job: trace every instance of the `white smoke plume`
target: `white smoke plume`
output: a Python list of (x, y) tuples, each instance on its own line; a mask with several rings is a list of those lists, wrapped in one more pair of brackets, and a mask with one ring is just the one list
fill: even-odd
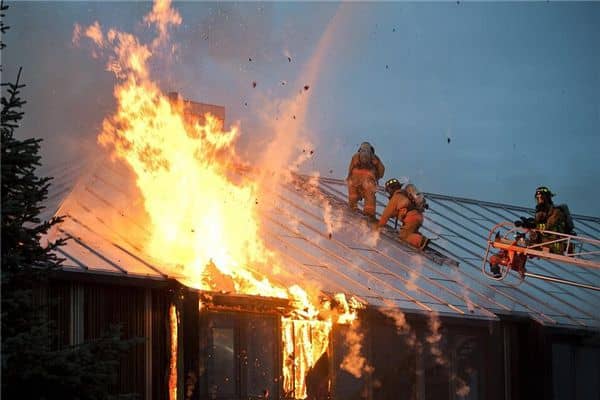
[(347, 330), (344, 342), (348, 350), (340, 365), (341, 368), (357, 378), (361, 378), (364, 373), (371, 374), (375, 369), (370, 365), (367, 360), (362, 354), (362, 343), (365, 335), (360, 330), (360, 324), (357, 319), (350, 325), (348, 330)]
[(396, 328), (396, 333), (400, 336), (404, 336), (406, 341), (407, 345), (411, 347), (415, 347), (417, 342), (416, 334), (406, 319), (405, 314), (392, 302), (386, 299), (385, 303), (385, 307), (380, 309), (380, 312), (393, 320)]
[(327, 234), (330, 239), (334, 233), (343, 227), (342, 211), (338, 208), (334, 208), (329, 200), (319, 189), (319, 181), (320, 175), (318, 172), (314, 172), (306, 183), (310, 194), (316, 197), (319, 202), (323, 214), (323, 218), (327, 228)]
[(456, 395), (460, 397), (464, 397), (468, 396), (471, 390), (470, 387), (464, 380), (459, 377), (455, 376), (456, 377), (453, 377), (456, 388), (456, 392), (455, 390)]
[(428, 326), (430, 332), (426, 339), (431, 353), (434, 357), (437, 364), (443, 366), (448, 364), (448, 360), (444, 355), (441, 347), (442, 335), (441, 331), (442, 327), (439, 317), (435, 312), (429, 313)]

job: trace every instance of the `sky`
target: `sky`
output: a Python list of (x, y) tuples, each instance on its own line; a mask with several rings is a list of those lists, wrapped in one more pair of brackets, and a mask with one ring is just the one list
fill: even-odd
[[(345, 179), (349, 160), (362, 141), (370, 141), (387, 168), (384, 179), (406, 177), (422, 191), (516, 205), (533, 207), (535, 187), (546, 184), (556, 193), (555, 203), (568, 203), (572, 213), (600, 217), (600, 24), (600, 2), (452, 2), (262, 2), (174, 2), (184, 21), (172, 31), (172, 41), (177, 47), (176, 56), (153, 63), (153, 75), (164, 91), (178, 91), (187, 99), (226, 106), (226, 124), (239, 123), (241, 132), (237, 150), (249, 163), (263, 154), (270, 141), (264, 120), (287, 121), (277, 129), (298, 131), (289, 138), (301, 142), (294, 151), (313, 150), (313, 156), (299, 167), (302, 173), (318, 172), (323, 176)], [(94, 56), (90, 43), (73, 44), (74, 24), (86, 26), (98, 21), (103, 28), (115, 27), (151, 40), (152, 34), (141, 22), (153, 5), (149, 2), (8, 2), (5, 21), (11, 28), (1, 39), (8, 45), (2, 52), (2, 81), (13, 79), (22, 65), (26, 116), (17, 136), (43, 138), (44, 167), (50, 170), (73, 159), (86, 159), (103, 150), (95, 143), (103, 119), (115, 110), (114, 75), (106, 71), (106, 60)], [(287, 104), (300, 94), (308, 86), (302, 116), (289, 115)]]

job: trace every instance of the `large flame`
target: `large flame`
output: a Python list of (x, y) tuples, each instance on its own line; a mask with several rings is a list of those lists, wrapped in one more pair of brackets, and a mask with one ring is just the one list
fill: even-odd
[[(257, 272), (266, 264), (278, 270), (279, 259), (266, 248), (260, 234), (257, 199), (261, 190), (257, 182), (236, 172), (237, 159), (234, 146), (239, 134), (238, 125), (224, 131), (223, 122), (209, 113), (200, 118), (189, 118), (185, 102), (165, 96), (151, 77), (148, 62), (159, 49), (168, 45), (169, 27), (181, 24), (180, 14), (171, 8), (169, 0), (158, 0), (144, 21), (157, 29), (159, 36), (148, 45), (141, 43), (135, 36), (110, 29), (105, 35), (98, 22), (87, 28), (75, 27), (74, 42), (78, 41), (81, 35), (88, 37), (99, 49), (111, 54), (107, 67), (119, 79), (113, 93), (117, 101), (117, 112), (104, 120), (98, 140), (101, 145), (111, 148), (115, 157), (125, 161), (133, 171), (149, 221), (150, 238), (145, 242), (145, 252), (164, 266), (171, 266), (170, 274), (189, 286), (207, 290), (223, 290), (223, 286), (215, 283), (217, 277), (225, 277), (230, 286), (226, 287), (238, 293), (286, 298), (297, 308), (291, 319), (283, 319), (284, 360), (291, 358), (290, 363), (284, 363), (284, 388), (298, 398), (306, 398), (305, 374), (327, 349), (332, 323), (350, 323), (355, 317), (353, 313), (360, 303), (354, 302), (349, 306), (344, 296), (336, 296), (339, 312), (316, 307), (304, 289), (296, 284), (286, 287), (273, 284), (267, 277)], [(174, 398), (176, 387), (176, 349), (172, 349), (169, 385), (170, 397)], [(174, 307), (170, 312), (173, 342), (177, 336)]]
[(98, 45), (105, 43), (114, 46), (114, 56), (107, 67), (122, 79), (114, 91), (118, 106), (117, 112), (105, 120), (98, 140), (103, 145), (112, 147), (116, 156), (126, 161), (135, 173), (146, 211), (150, 219), (151, 238), (145, 245), (147, 254), (173, 268), (172, 273), (187, 285), (203, 289), (215, 289), (205, 268), (211, 265), (233, 280), (235, 290), (239, 292), (279, 297), (289, 297), (288, 289), (275, 287), (264, 277), (257, 278), (246, 266), (272, 262), (273, 256), (265, 247), (258, 233), (259, 226), (256, 208), (257, 184), (230, 175), (235, 159), (234, 143), (239, 133), (237, 125), (225, 132), (221, 121), (207, 113), (202, 122), (187, 118), (184, 102), (172, 100), (165, 96), (151, 79), (147, 63), (158, 45), (166, 41), (169, 25), (181, 23), (181, 17), (165, 2), (157, 3), (145, 21), (156, 25), (161, 37), (149, 46), (143, 45), (134, 36), (112, 30), (104, 38), (98, 23), (84, 31)]
[(145, 209), (151, 220), (151, 238), (146, 245), (146, 252), (154, 258), (178, 267), (175, 272), (188, 285), (204, 289), (213, 289), (207, 281), (204, 269), (209, 265), (214, 265), (224, 274), (233, 278), (236, 290), (250, 294), (258, 294), (286, 297), (285, 290), (275, 289), (263, 279), (256, 279), (244, 266), (265, 262), (271, 258), (258, 234), (258, 219), (255, 206), (257, 189), (253, 182), (234, 183), (226, 173), (234, 156), (232, 144), (238, 133), (235, 127), (226, 133), (221, 130), (219, 120), (208, 114), (204, 125), (186, 123), (182, 106), (170, 103), (150, 81), (140, 85), (137, 80), (130, 79), (115, 89), (120, 110), (112, 118), (104, 121), (102, 133), (99, 138), (100, 143), (113, 145), (117, 156), (127, 161), (137, 176), (137, 184), (143, 196)]

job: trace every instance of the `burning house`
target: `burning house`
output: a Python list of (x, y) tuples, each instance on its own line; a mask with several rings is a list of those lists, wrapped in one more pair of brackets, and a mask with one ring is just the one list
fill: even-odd
[[(199, 214), (163, 214), (169, 210), (158, 206), (156, 216), (143, 191), (142, 174), (123, 161), (102, 160), (95, 164), (64, 199), (57, 212), (66, 218), (51, 234), (70, 238), (59, 252), (66, 262), (47, 293), (57, 303), (55, 316), (66, 344), (75, 344), (98, 337), (113, 323), (121, 324), (125, 336), (145, 339), (121, 361), (118, 390), (148, 399), (523, 399), (527, 398), (596, 399), (600, 390), (597, 378), (600, 371), (600, 287), (600, 271), (534, 259), (528, 267), (531, 277), (522, 282), (512, 276), (501, 282), (488, 279), (480, 270), (488, 229), (500, 220), (513, 220), (531, 209), (427, 193), (429, 205), (423, 230), (431, 239), (434, 253), (422, 254), (388, 236), (374, 232), (364, 220), (346, 207), (345, 184), (342, 180), (294, 175), (280, 181), (263, 197), (224, 194), (223, 203), (235, 198), (237, 207), (266, 203), (258, 210), (255, 231), (243, 221), (234, 220), (234, 230), (223, 232), (210, 217), (221, 216), (206, 192), (198, 192), (204, 201), (191, 201), (194, 207), (207, 207)], [(254, 254), (252, 263), (236, 265), (229, 247), (219, 253), (221, 242), (249, 234), (256, 243), (242, 243), (241, 248), (257, 245), (264, 259)], [(185, 101), (172, 96), (171, 103), (182, 103), (190, 124), (197, 123), (197, 110), (209, 110), (215, 114), (202, 122), (219, 129), (223, 126), (224, 108)], [(579, 234), (592, 237), (600, 232), (600, 218), (576, 215), (575, 220)], [(215, 250), (205, 258), (184, 253), (186, 240), (203, 249)], [(250, 168), (238, 168), (233, 172), (237, 183), (254, 174)], [(165, 165), (154, 164), (147, 159), (139, 171), (155, 171)], [(385, 202), (382, 191), (378, 195), (377, 213), (381, 212)], [(65, 192), (59, 175), (56, 187), (61, 197)], [(169, 186), (153, 188), (158, 199)], [(193, 188), (177, 194), (184, 202)], [(535, 275), (556, 276), (556, 280), (536, 279)], [(157, 243), (157, 220), (163, 223)], [(73, 175), (68, 167), (63, 175), (69, 180)], [(234, 213), (233, 218), (250, 217)], [(182, 215), (191, 219), (175, 221)]]
[[(374, 229), (346, 206), (345, 183), (340, 180), (283, 173), (240, 163), (235, 151), (236, 126), (225, 132), (224, 108), (185, 101), (175, 94), (164, 96), (157, 83), (151, 80), (147, 60), (168, 38), (168, 27), (182, 22), (168, 2), (157, 2), (144, 21), (157, 25), (159, 37), (145, 45), (131, 35), (111, 29), (104, 33), (99, 24), (75, 28), (74, 43), (85, 37), (110, 55), (107, 68), (116, 74), (117, 111), (104, 119), (98, 143), (110, 151), (111, 157), (97, 161), (69, 192), (61, 176), (73, 177), (72, 168), (55, 173), (60, 193), (66, 194), (56, 213), (66, 217), (49, 235), (70, 239), (58, 252), (66, 260), (48, 291), (65, 344), (76, 344), (99, 337), (111, 324), (121, 324), (125, 336), (145, 339), (120, 362), (118, 393), (136, 393), (144, 399), (476, 399), (598, 399), (600, 364), (600, 271), (567, 266), (536, 259), (528, 266), (530, 275), (523, 283), (512, 275), (503, 281), (490, 280), (480, 270), (489, 228), (501, 220), (514, 220), (530, 209), (426, 193), (429, 205), (423, 229), (431, 239), (431, 252), (421, 253)], [(573, 216), (579, 233), (596, 238), (600, 232), (600, 217)], [(379, 192), (376, 213), (381, 214), (386, 199)], [(298, 101), (306, 108), (307, 85)], [(274, 146), (270, 155), (287, 150)]]

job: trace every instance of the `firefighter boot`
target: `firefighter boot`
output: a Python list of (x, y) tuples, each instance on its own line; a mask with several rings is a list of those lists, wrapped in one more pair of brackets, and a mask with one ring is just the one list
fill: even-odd
[(500, 268), (498, 264), (491, 264), (490, 267), (490, 271), (492, 274), (494, 278), (500, 278), (501, 276)]

